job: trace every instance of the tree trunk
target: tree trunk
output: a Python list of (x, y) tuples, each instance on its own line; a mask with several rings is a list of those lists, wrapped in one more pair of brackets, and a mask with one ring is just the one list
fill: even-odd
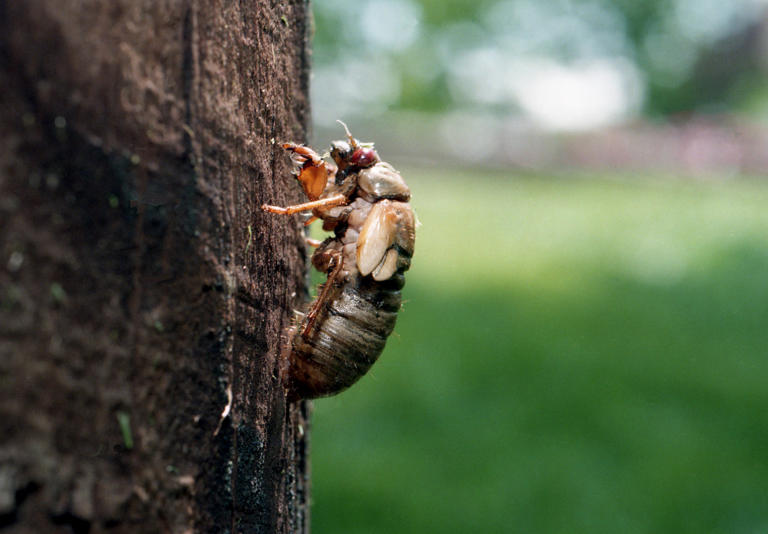
[(280, 142), (305, 140), (308, 117), (308, 8), (303, 0), (248, 2), (125, 0), (0, 0), (0, 529), (4, 532), (182, 532), (300, 532), (308, 530), (307, 405), (288, 403), (278, 375), (281, 339), (305, 293), (303, 232), (295, 219), (265, 216), (258, 208), (263, 202), (286, 204), (301, 200)]

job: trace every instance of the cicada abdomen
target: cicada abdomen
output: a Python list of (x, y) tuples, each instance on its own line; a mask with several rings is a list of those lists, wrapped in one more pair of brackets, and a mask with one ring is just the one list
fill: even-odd
[(348, 283), (337, 289), (334, 298), (329, 299), (325, 305), (324, 316), (318, 318), (317, 325), (304, 335), (304, 322), (299, 326), (292, 340), (291, 362), (288, 370), (289, 386), (293, 393), (302, 398), (313, 398), (335, 394), (349, 387), (364, 375), (377, 360), (385, 346), (387, 339), (394, 329), (401, 303), (400, 288), (405, 281), (400, 275), (384, 283), (376, 282), (369, 278), (358, 278), (356, 283)]

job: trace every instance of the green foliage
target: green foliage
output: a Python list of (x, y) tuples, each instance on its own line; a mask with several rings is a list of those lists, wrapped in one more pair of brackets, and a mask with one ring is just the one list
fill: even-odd
[[(388, 26), (370, 18), (387, 12), (386, 0), (335, 0), (314, 4), (316, 23), (314, 60), (317, 66), (334, 66), (353, 60), (365, 62), (384, 61), (392, 70), (385, 77), (395, 78), (399, 91), (388, 104), (390, 108), (425, 111), (445, 111), (467, 104), (451, 82), (462, 54), (476, 50), (494, 50), (506, 57), (551, 57), (569, 63), (599, 59), (621, 60), (640, 71), (646, 96), (645, 111), (653, 115), (712, 110), (713, 102), (730, 110), (749, 97), (750, 93), (734, 94), (734, 89), (755, 70), (756, 49), (747, 42), (727, 43), (728, 58), (718, 57), (725, 39), (744, 30), (746, 25), (759, 19), (761, 4), (754, 0), (734, 0), (730, 2), (703, 2), (700, 8), (694, 0), (508, 0), (397, 0), (396, 5), (407, 7), (407, 15)], [(379, 31), (396, 39), (414, 24), (418, 26), (417, 38), (391, 50), (371, 38)], [(501, 64), (485, 72), (489, 80), (504, 78), (510, 65)], [(766, 86), (764, 79), (755, 90)]]
[(457, 0), (419, 0), (418, 3), (423, 11), (424, 19), (424, 23), (430, 27), (437, 28), (451, 24), (460, 21), (478, 21), (486, 10), (497, 2), (497, 0), (479, 0), (475, 1)]
[(547, 180), (499, 175), (409, 172), (416, 210), (421, 220), (414, 263), (404, 293), (406, 301), (396, 331), (380, 361), (358, 385), (338, 397), (317, 401), (313, 429), (313, 532), (405, 532), (638, 533), (763, 532), (768, 526), (768, 412), (768, 231), (768, 185), (748, 183), (711, 184), (598, 179)]

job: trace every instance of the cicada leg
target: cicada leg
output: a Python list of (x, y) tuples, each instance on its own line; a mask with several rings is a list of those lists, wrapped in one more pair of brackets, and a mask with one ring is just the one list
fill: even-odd
[(302, 335), (305, 339), (309, 337), (316, 321), (318, 315), (328, 299), (335, 283), (341, 274), (343, 265), (342, 253), (338, 252), (332, 256), (331, 262), (333, 266), (320, 293), (307, 314), (305, 323)]
[(327, 198), (312, 201), (300, 204), (283, 207), (264, 204), (261, 207), (262, 210), (270, 213), (288, 215), (324, 207), (331, 207), (344, 204), (348, 201), (345, 195), (335, 195)]
[(302, 164), (308, 160), (314, 165), (317, 166), (324, 164), (322, 157), (314, 150), (306, 146), (294, 143), (285, 143), (281, 145), (283, 149), (287, 150), (296, 155), (298, 161), (296, 162)]
[(284, 143), (283, 148), (291, 152), (293, 161), (296, 168), (296, 176), (309, 199), (314, 201), (320, 198), (326, 187), (329, 177), (333, 177), (337, 168), (333, 165), (325, 162), (315, 151), (308, 147), (291, 143)]

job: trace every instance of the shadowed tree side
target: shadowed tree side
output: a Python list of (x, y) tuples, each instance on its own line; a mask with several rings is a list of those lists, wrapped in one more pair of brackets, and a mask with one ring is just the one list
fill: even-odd
[(0, 1), (0, 340), (0, 531), (15, 532), (300, 532), (308, 529), (307, 405), (288, 403), (278, 377), (281, 336), (305, 296), (303, 232), (296, 219), (269, 217), (257, 208), (266, 201), (288, 204), (301, 200), (279, 142), (305, 140), (308, 117), (308, 9), (303, 1), (243, 3), (194, 2), (34, 0), (23, 2)]

